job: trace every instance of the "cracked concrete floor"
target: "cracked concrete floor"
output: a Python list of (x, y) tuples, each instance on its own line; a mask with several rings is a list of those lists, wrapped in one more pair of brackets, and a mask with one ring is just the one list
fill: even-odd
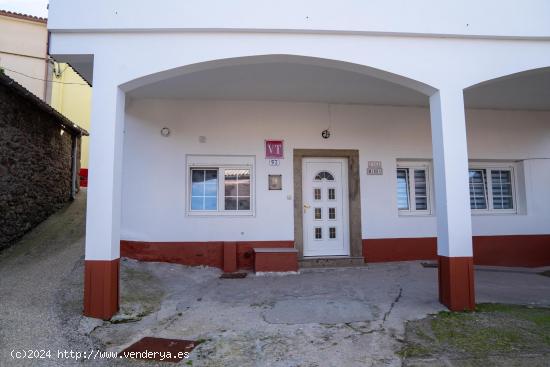
[[(402, 363), (395, 352), (401, 348), (405, 320), (420, 318), (443, 309), (437, 301), (436, 274), (435, 269), (424, 269), (417, 263), (403, 263), (376, 265), (360, 268), (304, 270), (300, 275), (272, 276), (256, 276), (252, 274), (243, 279), (219, 279), (220, 271), (212, 268), (194, 268), (173, 264), (145, 263), (124, 259), (122, 263), (121, 306), (122, 312), (116, 317), (117, 323), (105, 323), (90, 334), (108, 350), (118, 351), (145, 336), (205, 340), (192, 354), (193, 366), (397, 366)], [(136, 290), (147, 290), (142, 301), (136, 295)], [(152, 312), (144, 317), (138, 316), (144, 307)]]

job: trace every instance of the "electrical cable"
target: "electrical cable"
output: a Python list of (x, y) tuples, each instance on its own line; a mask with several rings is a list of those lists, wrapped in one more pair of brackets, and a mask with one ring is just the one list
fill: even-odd
[(31, 76), (24, 73), (19, 72), (2, 66), (0, 66), (0, 68), (14, 73), (19, 74), (28, 78), (32, 79), (46, 82), (51, 83), (55, 83), (69, 85), (77, 85), (88, 86), (90, 85), (86, 83), (68, 82), (63, 82), (51, 80), (47, 80), (40, 78)]

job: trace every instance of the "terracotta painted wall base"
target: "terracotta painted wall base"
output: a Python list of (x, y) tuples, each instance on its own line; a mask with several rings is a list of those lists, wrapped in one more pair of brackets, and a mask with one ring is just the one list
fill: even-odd
[(474, 274), (473, 267), (473, 257), (451, 257), (439, 256), (438, 276), (439, 286), (439, 299), (442, 304), (446, 306), (452, 311), (456, 311), (475, 310)]
[(232, 242), (151, 242), (128, 241), (122, 240), (120, 249), (122, 257), (126, 257), (142, 261), (168, 262), (192, 266), (210, 266), (219, 268), (225, 270), (225, 251), (227, 245), (227, 270), (233, 270), (232, 248), (233, 244), (236, 246), (236, 269), (253, 269), (253, 248), (270, 248), (275, 247), (290, 248), (294, 247), (294, 241), (254, 241)]
[[(537, 267), (550, 265), (550, 235), (507, 235), (505, 236), (473, 236), (473, 242), (474, 264), (479, 265), (521, 267)], [(363, 239), (363, 252), (366, 262), (381, 262), (423, 260), (437, 260), (437, 237), (425, 237), (422, 238)]]
[(113, 260), (85, 260), (85, 266), (84, 289), (84, 315), (90, 317), (106, 320), (108, 320), (119, 311), (119, 286), (120, 258)]

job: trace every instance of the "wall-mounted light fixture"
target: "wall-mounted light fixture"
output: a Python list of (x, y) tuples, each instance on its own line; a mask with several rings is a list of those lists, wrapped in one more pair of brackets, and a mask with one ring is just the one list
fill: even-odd
[(163, 127), (160, 132), (163, 137), (167, 137), (169, 136), (171, 132), (169, 128), (165, 127)]

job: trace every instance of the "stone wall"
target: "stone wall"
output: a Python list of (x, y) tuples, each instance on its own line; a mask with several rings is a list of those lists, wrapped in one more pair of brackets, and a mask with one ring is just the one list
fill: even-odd
[[(71, 199), (72, 177), (72, 162), (73, 130), (63, 130), (58, 117), (43, 108), (38, 108), (37, 102), (16, 93), (11, 87), (0, 84), (0, 250), (10, 245), (61, 207)], [(80, 137), (76, 137), (77, 152), (80, 152)], [(80, 160), (77, 156), (77, 173)]]

